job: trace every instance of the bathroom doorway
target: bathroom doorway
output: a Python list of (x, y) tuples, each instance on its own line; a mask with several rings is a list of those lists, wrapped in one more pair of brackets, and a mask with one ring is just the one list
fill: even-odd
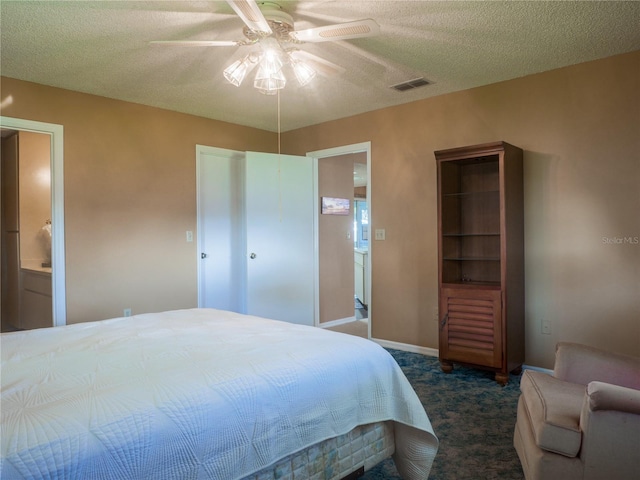
[(2, 164), (0, 170), (2, 225), (2, 279), (0, 283), (2, 294), (2, 307), (0, 315), (2, 331), (48, 327), (66, 324), (63, 181), (63, 126), (6, 117), (0, 117), (0, 130), (2, 134)]
[(51, 191), (50, 140), (48, 135), (40, 133), (2, 129), (2, 161), (0, 165), (2, 209), (0, 224), (2, 228), (2, 331), (23, 330), (53, 326), (51, 287)]
[[(318, 278), (316, 290), (317, 326), (353, 334), (354, 327), (359, 333), (354, 333), (369, 338), (371, 330), (371, 311), (370, 288), (371, 269), (368, 236), (371, 215), (370, 202), (370, 142), (358, 144), (307, 153), (315, 159), (317, 200), (324, 196), (346, 198), (350, 201), (349, 215), (345, 217), (334, 215), (324, 215), (319, 207), (315, 209), (316, 215)], [(358, 207), (360, 217), (358, 222)]]

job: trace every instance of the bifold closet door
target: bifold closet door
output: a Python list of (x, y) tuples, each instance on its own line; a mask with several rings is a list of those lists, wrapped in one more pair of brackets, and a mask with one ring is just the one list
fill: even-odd
[(239, 153), (226, 155), (200, 152), (198, 162), (198, 199), (199, 273), (199, 306), (205, 308), (213, 308), (241, 313), (245, 312), (244, 283), (246, 265), (244, 261), (244, 208), (242, 196), (244, 154)]
[(249, 152), (243, 153), (212, 149), (212, 153), (200, 152), (198, 168), (198, 231), (200, 247), (199, 272), (199, 303), (201, 307), (227, 310), (308, 325), (314, 325), (314, 204), (312, 158)]
[(311, 158), (285, 155), (246, 152), (245, 181), (244, 193), (245, 203), (247, 268), (246, 287), (246, 313), (301, 324), (314, 325), (314, 250), (313, 171)]

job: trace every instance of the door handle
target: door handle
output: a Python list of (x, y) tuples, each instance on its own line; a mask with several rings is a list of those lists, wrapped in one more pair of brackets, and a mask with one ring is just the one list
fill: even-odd
[(253, 259), (255, 259), (257, 257), (256, 253), (251, 252), (253, 253), (250, 254), (250, 258)]
[(207, 254), (203, 252), (202, 254), (201, 252), (201, 259), (203, 259), (207, 258), (208, 255)]

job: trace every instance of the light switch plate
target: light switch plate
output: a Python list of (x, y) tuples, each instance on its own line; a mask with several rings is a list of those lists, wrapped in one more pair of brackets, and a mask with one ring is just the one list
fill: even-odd
[(385, 240), (385, 236), (386, 234), (385, 229), (375, 229), (375, 240)]

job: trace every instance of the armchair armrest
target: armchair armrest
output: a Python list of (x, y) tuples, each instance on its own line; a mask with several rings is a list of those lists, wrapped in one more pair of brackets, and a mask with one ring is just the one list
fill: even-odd
[(586, 385), (593, 381), (598, 381), (640, 390), (640, 358), (633, 357), (610, 352), (584, 345), (565, 342), (559, 342), (556, 348), (556, 358), (554, 368), (554, 376), (564, 381)]
[(588, 406), (591, 411), (604, 410), (612, 410), (640, 415), (640, 390), (633, 389), (596, 381), (589, 383), (586, 391), (588, 402)]
[(633, 389), (599, 382), (591, 382), (587, 387), (580, 417), (580, 428), (582, 432), (582, 441), (579, 455), (584, 464), (584, 479), (625, 479), (636, 478), (640, 467), (640, 420), (640, 390)]

